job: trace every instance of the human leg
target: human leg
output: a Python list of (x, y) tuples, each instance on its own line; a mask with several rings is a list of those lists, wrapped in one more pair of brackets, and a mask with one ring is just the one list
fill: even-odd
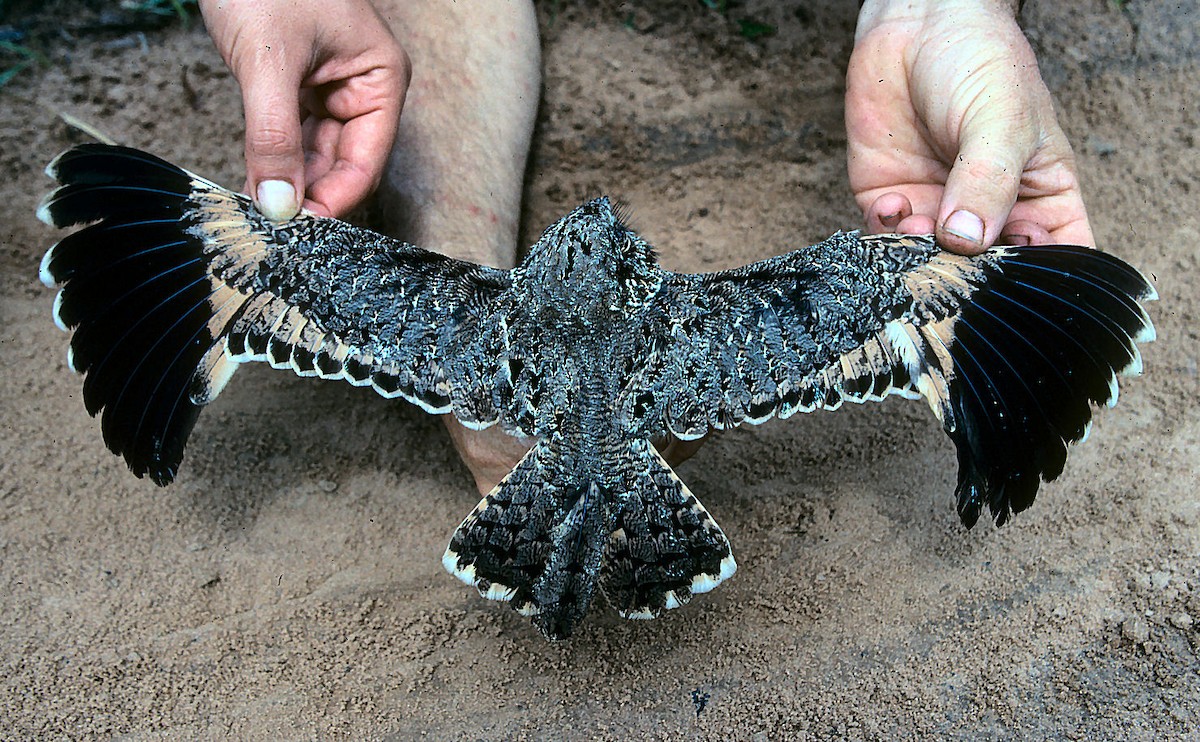
[(377, 7), (412, 60), (413, 73), (396, 143), (379, 195), (387, 229), (404, 240), (460, 258), (505, 268), (514, 266), (523, 175), (540, 92), (540, 51), (535, 11), (530, 1), (472, 0), (466, 4), (434, 0), (427, 2), (377, 2)]
[[(386, 229), (403, 240), (462, 259), (508, 269), (515, 264), (523, 177), (540, 91), (540, 50), (535, 12), (530, 1), (474, 0), (464, 3), (433, 0), (426, 2), (377, 2), (377, 7), (412, 60), (413, 72), (396, 142), (379, 194)], [(504, 478), (529, 447), (495, 428), (471, 432), (448, 415), (445, 420), (455, 448), (474, 476), (478, 488), (484, 493)]]

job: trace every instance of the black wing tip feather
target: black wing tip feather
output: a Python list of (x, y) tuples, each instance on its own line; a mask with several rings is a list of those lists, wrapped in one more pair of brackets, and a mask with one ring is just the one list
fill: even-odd
[[(90, 143), (76, 146), (61, 153), (46, 167), (46, 174), (61, 184), (43, 199), (36, 211), (38, 219), (51, 226), (62, 228), (98, 221), (106, 216), (129, 210), (146, 210), (154, 205), (156, 198), (171, 195), (187, 197), (193, 177), (184, 170), (151, 154), (129, 147), (96, 143)], [(108, 198), (108, 191), (123, 192), (128, 188), (140, 198)]]
[(1093, 404), (1112, 406), (1118, 397), (1117, 375), (1142, 372), (1138, 343), (1154, 340), (1154, 327), (1141, 304), (1158, 298), (1152, 282), (1120, 258), (1091, 248), (1071, 246), (998, 247), (996, 264), (987, 270), (987, 278), (964, 305), (956, 326), (951, 350), (957, 376), (951, 384), (951, 406), (958, 425), (947, 431), (958, 449), (959, 474), (956, 494), (960, 519), (969, 529), (976, 523), (985, 504), (998, 527), (1032, 504), (1041, 481), (1052, 481), (1061, 473), (1069, 444), (1085, 439), (1090, 428)]
[(54, 304), (54, 320), (61, 329), (74, 331), (67, 360), (72, 369), (84, 374), (84, 400), (90, 415), (101, 415), (103, 437), (108, 448), (123, 457), (136, 477), (148, 476), (161, 487), (173, 480), (200, 409), (187, 393), (197, 365), (210, 339), (204, 324), (212, 313), (206, 302), (210, 289), (202, 247), (181, 226), (186, 201), (192, 194), (194, 176), (162, 159), (136, 149), (106, 144), (83, 144), (59, 154), (45, 170), (61, 184), (43, 199), (36, 214), (44, 223), (61, 228), (86, 224), (51, 247), (40, 262), (39, 277), (48, 287), (61, 287)]

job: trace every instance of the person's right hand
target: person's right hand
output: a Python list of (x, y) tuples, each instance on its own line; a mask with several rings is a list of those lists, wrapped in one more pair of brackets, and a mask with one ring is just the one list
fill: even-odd
[(410, 61), (368, 0), (201, 0), (200, 8), (211, 37), (241, 86), (246, 118), (245, 150), (247, 173), (246, 189), (262, 212), (272, 219), (285, 220), (295, 215), (301, 206), (321, 216), (341, 216), (363, 201), (379, 183), (394, 141), (410, 75)]
[(942, 247), (963, 254), (976, 254), (995, 244), (1094, 244), (1071, 148), (1057, 119), (1049, 91), (1040, 76), (1032, 49), (1013, 17), (1012, 4), (988, 0), (868, 0), (863, 5), (847, 75), (846, 110), (850, 183), (870, 232), (935, 233)]

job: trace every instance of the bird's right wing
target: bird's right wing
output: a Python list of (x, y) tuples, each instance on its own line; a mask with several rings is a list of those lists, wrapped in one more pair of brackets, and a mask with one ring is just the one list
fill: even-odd
[(1155, 298), (1154, 289), (1141, 274), (1118, 258), (1090, 248), (1070, 246), (997, 247), (975, 259), (942, 252), (929, 236), (839, 234), (820, 244), (729, 271), (697, 275), (671, 274), (644, 317), (640, 370), (632, 370), (618, 410), (633, 428), (651, 437), (668, 429), (682, 438), (696, 438), (710, 430), (820, 409), (835, 409), (844, 401), (878, 400), (890, 394), (925, 397), (959, 450), (958, 509), (964, 524), (973, 525), (985, 503), (999, 524), (1032, 503), (1041, 480), (1050, 481), (1062, 471), (1069, 443), (1083, 439), (1091, 421), (1090, 404), (1116, 404), (1118, 373), (1140, 373), (1141, 357), (1136, 344), (1154, 338), (1153, 326), (1139, 302)]
[(454, 260), (336, 220), (301, 214), (284, 224), (270, 221), (257, 212), (250, 200), (146, 153), (123, 147), (92, 144), (71, 149), (54, 160), (47, 172), (63, 184), (44, 200), (38, 216), (56, 227), (86, 224), (47, 251), (40, 271), (44, 283), (61, 286), (53, 313), (61, 328), (74, 330), (68, 358), (71, 368), (84, 374), (84, 400), (90, 414), (102, 413), (102, 430), (109, 449), (124, 456), (134, 473), (164, 484), (172, 480), (201, 407), (216, 398), (240, 362), (261, 361), (307, 376), (344, 379), (358, 386), (370, 385), (385, 397), (403, 397), (433, 413), (452, 412), (469, 425), (483, 427), (497, 421), (494, 407), (481, 408), (475, 400), (490, 400), (491, 369), (470, 367), (482, 358), (457, 352), (501, 312), (502, 297), (509, 284), (508, 272)]

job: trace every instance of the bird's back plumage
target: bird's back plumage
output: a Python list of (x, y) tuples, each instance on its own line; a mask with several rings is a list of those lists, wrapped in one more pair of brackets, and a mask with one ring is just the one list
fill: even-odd
[(347, 380), (481, 428), (498, 423), (508, 432), (537, 439), (532, 451), (457, 529), (443, 562), (488, 598), (509, 600), (553, 639), (570, 635), (600, 588), (623, 616), (654, 617), (731, 576), (736, 566), (722, 531), (648, 442), (667, 431), (686, 439), (737, 425), (895, 395), (925, 398), (958, 448), (958, 514), (969, 527), (986, 506), (998, 524), (1031, 505), (1039, 486), (1062, 473), (1068, 444), (1086, 437), (1094, 404), (1115, 404), (1118, 374), (1142, 371), (1137, 343), (1153, 339), (1153, 328), (1141, 304), (1156, 297), (1145, 277), (1116, 257), (1089, 248), (1066, 246), (998, 247), (975, 259), (944, 253), (927, 237), (838, 233), (825, 242), (729, 271), (699, 275), (671, 273), (657, 266), (653, 252), (600, 198), (575, 210), (547, 230), (518, 269), (503, 271), (457, 261), (336, 220), (302, 214), (284, 224), (268, 221), (247, 199), (142, 151), (89, 144), (64, 153), (47, 169), (62, 185), (45, 199), (38, 215), (55, 226), (85, 225), (46, 252), (42, 280), (60, 287), (53, 314), (60, 327), (73, 330), (68, 363), (84, 375), (84, 405), (101, 418), (104, 440), (137, 473), (164, 485), (173, 479), (200, 409), (218, 395), (240, 363), (260, 360), (305, 376)]

